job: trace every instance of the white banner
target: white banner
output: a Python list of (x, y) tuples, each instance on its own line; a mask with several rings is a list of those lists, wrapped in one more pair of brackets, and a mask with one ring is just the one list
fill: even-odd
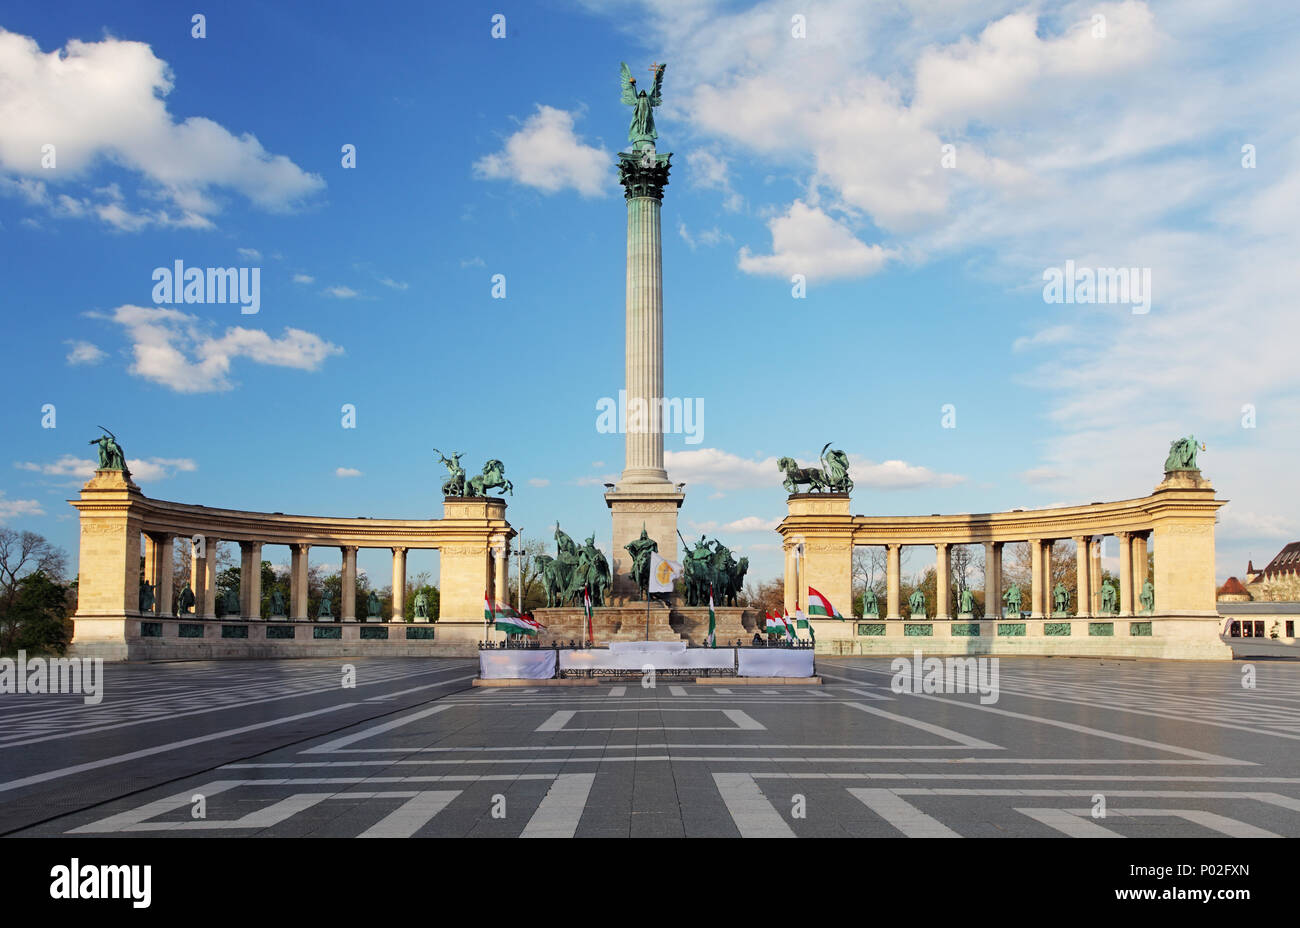
[(738, 652), (738, 676), (771, 677), (811, 677), (814, 673), (814, 651), (810, 648), (740, 648)]
[(651, 593), (673, 592), (673, 581), (683, 575), (683, 569), (680, 562), (664, 558), (656, 552), (651, 552), (650, 572), (648, 588)]
[(498, 650), (480, 650), (480, 679), (550, 679), (556, 677), (556, 652), (552, 649), (496, 649)]
[(621, 647), (617, 649), (597, 649), (561, 650), (559, 663), (561, 670), (641, 670), (648, 665), (657, 670), (729, 670), (735, 667), (735, 648), (702, 648), (680, 649)]

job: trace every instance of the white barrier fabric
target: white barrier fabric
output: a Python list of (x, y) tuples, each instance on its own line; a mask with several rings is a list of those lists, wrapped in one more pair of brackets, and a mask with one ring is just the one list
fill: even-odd
[(506, 649), (480, 651), (480, 679), (550, 679), (556, 677), (556, 652), (551, 649)]
[(813, 649), (753, 648), (740, 648), (739, 653), (738, 676), (771, 677), (812, 677), (814, 672)]
[(647, 664), (658, 670), (690, 670), (733, 669), (735, 665), (735, 648), (697, 648), (674, 650), (660, 647), (641, 648), (624, 646), (617, 649), (560, 650), (559, 664), (561, 670), (641, 670)]

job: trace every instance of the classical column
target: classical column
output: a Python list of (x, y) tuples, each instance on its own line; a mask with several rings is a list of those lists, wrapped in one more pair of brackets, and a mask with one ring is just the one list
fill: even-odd
[(405, 622), (404, 609), (406, 586), (406, 567), (407, 547), (392, 547), (392, 609), (391, 622)]
[(1076, 548), (1076, 615), (1081, 618), (1091, 615), (1090, 569), (1089, 550), (1090, 538), (1086, 536), (1073, 538)]
[(1091, 604), (1090, 613), (1094, 616), (1101, 614), (1100, 603), (1102, 575), (1101, 556), (1103, 537), (1099, 536), (1093, 538), (1090, 547), (1090, 588)]
[(173, 567), (174, 553), (173, 540), (175, 536), (169, 533), (163, 533), (158, 536), (158, 578), (155, 588), (155, 594), (158, 616), (173, 615)]
[(203, 545), (204, 556), (198, 556), (200, 545), (195, 542), (195, 538), (203, 537), (195, 535), (189, 538), (191, 559), (190, 570), (190, 582), (195, 601), (192, 617), (202, 617), (205, 613), (207, 581), (207, 563), (206, 540)]
[(1148, 567), (1148, 542), (1150, 531), (1134, 533), (1133, 563), (1135, 602), (1149, 576)]
[(935, 619), (946, 620), (951, 618), (950, 609), (951, 592), (949, 588), (950, 562), (951, 549), (949, 543), (936, 543), (936, 590)]
[(305, 621), (308, 617), (308, 568), (310, 545), (305, 543), (292, 543), (291, 548), (290, 602), (291, 619)]
[(619, 178), (626, 198), (625, 387), (618, 404), (625, 436), (625, 465), (616, 487), (604, 494), (612, 515), (612, 540), (613, 598), (626, 601), (636, 594), (625, 544), (639, 537), (643, 527), (657, 543), (660, 556), (677, 560), (677, 517), (684, 495), (669, 480), (664, 465), (662, 401), (664, 395), (661, 207), (670, 169), (670, 153), (659, 154), (644, 141), (637, 142), (632, 151), (619, 153)]
[[(147, 532), (143, 534), (143, 554), (144, 566), (143, 571), (144, 581), (150, 584), (155, 596), (155, 610), (157, 606), (158, 571), (158, 552), (159, 546), (154, 535)], [(149, 612), (141, 612), (141, 615), (152, 615), (153, 609)]]
[(205, 584), (205, 593), (203, 603), (203, 618), (216, 619), (216, 606), (218, 566), (218, 556), (220, 540), (212, 535), (205, 538), (206, 557), (205, 562), (206, 575)]
[(1044, 617), (1050, 617), (1053, 611), (1052, 554), (1053, 556), (1054, 539), (1043, 539), (1042, 570), (1042, 586), (1043, 590), (1042, 603), (1042, 609)]
[(1128, 617), (1133, 615), (1133, 592), (1132, 575), (1133, 535), (1129, 532), (1118, 532), (1117, 536), (1119, 547), (1119, 590), (1120, 596), (1119, 613), (1120, 617)]
[(1031, 586), (1030, 605), (1031, 618), (1040, 619), (1043, 613), (1042, 606), (1043, 599), (1042, 578), (1042, 559), (1043, 548), (1041, 539), (1029, 539), (1031, 560), (1030, 582)]
[(497, 602), (504, 604), (509, 604), (508, 571), (508, 546), (503, 538), (495, 538), (493, 542), (492, 551), (494, 560), (493, 565), (493, 595)]
[(900, 604), (901, 545), (899, 543), (887, 544), (887, 619), (901, 619)]
[(263, 543), (259, 541), (240, 541), (241, 551), (240, 600), (242, 618), (250, 619), (260, 619), (261, 601), (261, 556)]
[(1001, 566), (1003, 542), (985, 542), (985, 592), (984, 615), (986, 620), (995, 621), (1001, 616), (1002, 600)]
[(342, 556), (340, 617), (340, 621), (356, 621), (356, 587), (357, 571), (356, 562), (358, 546), (340, 546)]

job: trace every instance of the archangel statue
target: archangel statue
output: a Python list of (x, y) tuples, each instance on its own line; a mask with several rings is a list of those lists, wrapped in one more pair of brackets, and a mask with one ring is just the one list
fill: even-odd
[(653, 149), (654, 141), (658, 138), (653, 115), (653, 109), (662, 103), (661, 91), (663, 76), (666, 65), (656, 64), (651, 69), (653, 76), (651, 90), (637, 90), (636, 81), (626, 63), (621, 63), (621, 81), (622, 91), (621, 102), (634, 108), (628, 135), (629, 140), (633, 142), (633, 151), (639, 151), (648, 147)]

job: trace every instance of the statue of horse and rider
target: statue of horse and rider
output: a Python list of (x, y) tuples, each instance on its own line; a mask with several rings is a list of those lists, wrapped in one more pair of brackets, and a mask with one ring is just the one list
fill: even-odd
[(486, 462), (480, 475), (467, 478), (465, 468), (460, 464), (461, 452), (453, 452), (452, 457), (448, 458), (435, 448), (434, 451), (448, 470), (450, 476), (442, 485), (443, 497), (482, 497), (488, 495), (488, 490), (499, 488), (513, 496), (513, 485), (505, 476), (503, 462), (498, 459), (491, 459)]
[(687, 606), (703, 606), (708, 604), (711, 587), (715, 605), (733, 606), (737, 604), (749, 564), (747, 556), (736, 560), (730, 549), (715, 538), (711, 543), (702, 535), (700, 541), (693, 547), (679, 534), (684, 550), (683, 565)]
[(1165, 472), (1178, 471), (1194, 471), (1199, 470), (1196, 460), (1197, 452), (1204, 449), (1204, 444), (1198, 444), (1194, 436), (1176, 439), (1170, 443), (1170, 451), (1164, 466)]
[(604, 605), (607, 593), (612, 583), (612, 576), (606, 556), (595, 546), (593, 533), (580, 548), (568, 534), (562, 531), (557, 521), (555, 533), (557, 556), (541, 555), (536, 558), (536, 565), (542, 577), (548, 607), (581, 604), (583, 589), (589, 590), (593, 607)]
[(785, 475), (783, 486), (789, 494), (797, 493), (800, 486), (808, 486), (807, 492), (825, 492), (848, 493), (852, 491), (854, 485), (848, 474), (849, 464), (847, 456), (842, 450), (828, 450), (831, 443), (827, 442), (820, 454), (821, 468), (811, 467), (800, 467), (795, 459), (788, 457), (783, 457), (778, 460), (778, 467)]

